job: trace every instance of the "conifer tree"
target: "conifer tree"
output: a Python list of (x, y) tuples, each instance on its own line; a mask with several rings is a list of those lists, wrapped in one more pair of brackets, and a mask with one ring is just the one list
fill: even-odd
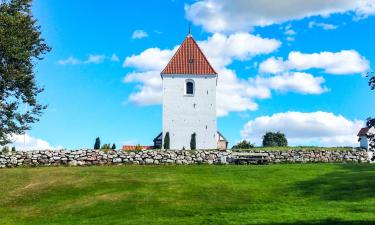
[(94, 148), (95, 150), (100, 149), (100, 144), (101, 146), (100, 139), (98, 136), (95, 141)]
[(194, 133), (191, 135), (190, 148), (191, 150), (195, 150), (196, 148), (196, 133)]
[(168, 150), (169, 148), (170, 150), (170, 139), (169, 132), (166, 132), (164, 140), (164, 149)]

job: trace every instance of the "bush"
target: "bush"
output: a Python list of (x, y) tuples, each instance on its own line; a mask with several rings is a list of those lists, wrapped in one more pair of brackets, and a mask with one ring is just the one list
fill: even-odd
[(256, 145), (251, 143), (248, 141), (244, 140), (240, 142), (233, 146), (232, 149), (248, 149), (256, 147), (254, 146)]
[(11, 150), (12, 152), (16, 152), (16, 149), (14, 145)]
[(191, 150), (195, 150), (196, 148), (196, 133), (194, 133), (191, 135), (190, 148)]
[(288, 146), (288, 142), (285, 136), (285, 134), (278, 132), (277, 133), (271, 132), (266, 132), (266, 133), (263, 137), (263, 147), (284, 147)]
[(112, 150), (116, 150), (116, 145), (114, 143), (111, 148)]
[(164, 140), (164, 149), (168, 150), (169, 148), (170, 150), (170, 141), (169, 132), (166, 132)]
[(9, 152), (9, 147), (8, 146), (4, 146), (2, 149), (2, 153), (4, 154), (8, 154)]

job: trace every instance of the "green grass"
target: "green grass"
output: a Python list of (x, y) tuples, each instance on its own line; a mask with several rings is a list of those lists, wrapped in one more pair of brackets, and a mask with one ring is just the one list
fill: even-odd
[[(234, 151), (285, 151), (294, 150), (313, 151), (311, 150), (320, 151), (351, 151), (353, 150), (353, 147), (327, 147), (307, 146), (288, 146), (286, 147), (258, 147), (247, 149), (234, 149)], [(354, 148), (356, 150), (362, 150), (359, 148)]]
[(375, 166), (368, 164), (285, 164), (281, 165), (255, 166), (215, 166), (211, 165), (187, 166), (137, 166), (29, 168), (0, 169), (0, 224), (30, 224), (34, 225), (53, 224), (176, 224), (286, 224), (375, 224)]

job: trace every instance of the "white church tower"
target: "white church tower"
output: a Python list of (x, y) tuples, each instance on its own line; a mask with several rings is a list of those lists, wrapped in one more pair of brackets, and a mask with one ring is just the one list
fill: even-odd
[(192, 138), (192, 134), (195, 134), (196, 144), (196, 149), (218, 149), (218, 140), (224, 140), (217, 131), (216, 110), (216, 96), (217, 74), (204, 55), (193, 37), (189, 34), (165, 68), (161, 73), (163, 88), (163, 129), (162, 134), (163, 142), (168, 131), (170, 139), (170, 149), (190, 149), (190, 143)]

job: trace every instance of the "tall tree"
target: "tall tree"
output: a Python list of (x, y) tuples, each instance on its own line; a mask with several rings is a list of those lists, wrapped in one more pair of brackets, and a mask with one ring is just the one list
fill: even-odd
[(38, 86), (35, 79), (34, 68), (36, 61), (41, 60), (44, 54), (50, 51), (50, 47), (48, 47), (41, 35), (41, 28), (37, 25), (37, 21), (33, 16), (31, 10), (31, 0), (11, 0), (7, 1), (0, 1), (0, 145), (10, 143), (10, 135), (21, 134), (30, 129), (30, 125), (38, 120), (43, 110), (47, 107), (38, 103), (37, 95), (44, 90)]
[(164, 149), (168, 150), (169, 148), (170, 150), (170, 139), (169, 132), (166, 132), (164, 139), (164, 147), (163, 145)]
[(94, 148), (95, 150), (100, 149), (101, 143), (100, 139), (98, 136), (95, 141)]
[(195, 150), (196, 148), (196, 133), (194, 133), (191, 135), (190, 148), (191, 150)]

